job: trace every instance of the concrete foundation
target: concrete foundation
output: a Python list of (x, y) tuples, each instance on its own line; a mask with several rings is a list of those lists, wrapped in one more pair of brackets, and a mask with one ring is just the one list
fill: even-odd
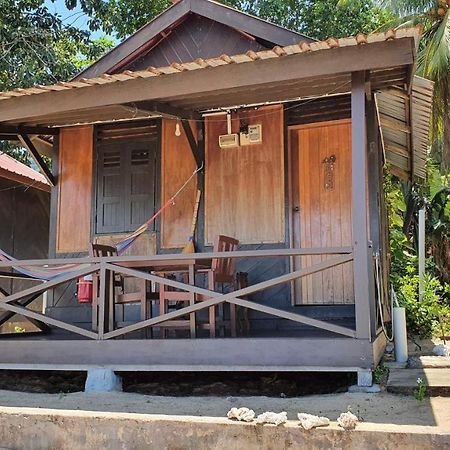
[(360, 387), (371, 387), (373, 383), (373, 377), (372, 370), (368, 369), (358, 369), (357, 374), (357, 385)]
[(103, 392), (122, 391), (122, 380), (114, 371), (110, 369), (100, 368), (93, 368), (88, 370), (87, 375), (85, 386), (85, 392)]
[(280, 426), (237, 423), (223, 418), (169, 416), (117, 413), (98, 413), (82, 411), (72, 411), (0, 407), (0, 441), (4, 447), (19, 450), (96, 450), (100, 448), (111, 450), (166, 449), (189, 450), (213, 450), (217, 449), (236, 450), (272, 450), (295, 449), (316, 450), (333, 448), (351, 450), (361, 450), (379, 448), (402, 450), (413, 449), (450, 448), (450, 431), (434, 427), (361, 423), (354, 431), (345, 431), (339, 428), (336, 423), (332, 423), (329, 427), (305, 431), (300, 427), (298, 421), (292, 421)]

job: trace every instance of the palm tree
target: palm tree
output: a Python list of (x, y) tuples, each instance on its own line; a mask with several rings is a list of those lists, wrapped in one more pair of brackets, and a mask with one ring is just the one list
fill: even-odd
[[(431, 134), (432, 157), (440, 166), (443, 173), (447, 174), (450, 166), (450, 0), (379, 0), (382, 5), (392, 10), (398, 18), (393, 22), (386, 24), (386, 28), (412, 26), (420, 23), (423, 27), (423, 35), (419, 46), (417, 70), (417, 74), (434, 81), (435, 87), (433, 105), (433, 114)], [(343, 6), (355, 0), (338, 0), (338, 4)]]

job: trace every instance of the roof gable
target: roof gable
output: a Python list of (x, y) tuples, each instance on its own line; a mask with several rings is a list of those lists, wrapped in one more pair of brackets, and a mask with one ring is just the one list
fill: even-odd
[(190, 13), (186, 16), (185, 20), (176, 27), (163, 39), (129, 63), (124, 65), (122, 69), (133, 70), (141, 70), (150, 67), (158, 67), (165, 66), (175, 63), (186, 63), (201, 58), (206, 59), (216, 57), (222, 54), (239, 54), (250, 50), (257, 51), (266, 50), (267, 46), (249, 35), (210, 19)]
[[(81, 77), (90, 78), (98, 76), (104, 73), (116, 73), (132, 66), (134, 61), (141, 59), (157, 46), (167, 42), (167, 38), (177, 28), (182, 27), (185, 22), (191, 20), (193, 15), (200, 19), (207, 19), (211, 23), (217, 23), (219, 29), (222, 25), (222, 34), (224, 28), (233, 29), (231, 34), (239, 33), (243, 38), (245, 35), (251, 45), (244, 50), (258, 50), (264, 48), (270, 48), (276, 45), (284, 46), (301, 42), (312, 42), (313, 40), (303, 35), (234, 9), (211, 0), (181, 0), (170, 7), (89, 67), (77, 75), (76, 79)], [(218, 56), (225, 52), (235, 53), (228, 48), (210, 56)], [(179, 58), (168, 63), (186, 62)], [(210, 55), (200, 54), (202, 58), (206, 58)], [(245, 51), (237, 46), (236, 51)], [(187, 60), (193, 60), (192, 55)]]

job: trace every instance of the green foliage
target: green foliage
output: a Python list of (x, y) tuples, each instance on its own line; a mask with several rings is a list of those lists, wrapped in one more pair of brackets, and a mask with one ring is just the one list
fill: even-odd
[(360, 0), (356, 0), (349, 4), (342, 7), (338, 7), (335, 0), (311, 1), (305, 11), (305, 12), (300, 30), (313, 37), (319, 39), (325, 39), (329, 37), (343, 37), (357, 34), (358, 33), (366, 33), (375, 31), (392, 21), (393, 17), (389, 11), (378, 6), (372, 1)]
[(416, 272), (416, 265), (407, 265), (406, 271), (406, 275), (397, 277), (395, 281), (400, 305), (406, 308), (406, 312), (407, 328), (410, 335), (417, 336), (421, 338), (428, 338), (434, 336), (448, 336), (450, 329), (450, 308), (446, 299), (450, 291), (449, 285), (443, 284), (436, 278), (429, 275), (425, 276), (423, 287), (422, 299), (419, 301), (419, 278)]
[(385, 362), (380, 362), (380, 363), (373, 372), (373, 379), (374, 383), (379, 384), (384, 384), (387, 382), (389, 374), (389, 368), (383, 363)]
[(417, 401), (422, 402), (424, 399), (426, 395), (426, 385), (422, 378), (418, 378), (417, 381), (417, 387), (414, 391), (414, 396)]
[(350, 4), (338, 8), (336, 0), (257, 0), (253, 1), (243, 0), (230, 0), (225, 2), (239, 9), (317, 39), (325, 39), (329, 37), (342, 37), (356, 34), (360, 32), (372, 32), (394, 18), (389, 11), (378, 6), (373, 0), (356, 0)]
[[(338, 8), (335, 0), (224, 0), (221, 2), (247, 13), (255, 15), (275, 23), (318, 39), (324, 39), (331, 36), (336, 37), (348, 36), (360, 32), (370, 32), (380, 27), (393, 18), (392, 14), (387, 10), (382, 8), (373, 0), (357, 0), (342, 8)], [(102, 30), (115, 36), (120, 39), (130, 35), (170, 5), (170, 0), (66, 0), (67, 8), (73, 8), (78, 4), (89, 17), (89, 26), (91, 30)]]
[[(97, 59), (112, 46), (112, 41), (108, 38), (104, 37), (92, 40), (89, 33), (64, 24), (59, 16), (51, 13), (44, 5), (44, 0), (0, 0), (0, 91), (9, 90), (19, 87), (28, 87), (38, 84), (47, 84), (69, 79), (79, 70)], [(20, 146), (0, 140), (0, 151), (9, 154), (25, 164), (29, 164), (29, 159), (26, 153)]]
[(53, 83), (60, 80), (65, 80), (73, 76), (80, 67), (98, 58), (111, 46), (111, 42), (104, 39), (92, 41), (88, 32), (64, 24), (59, 16), (52, 14), (44, 5), (43, 0), (0, 0), (1, 13), (0, 18), (0, 90), (6, 90), (18, 87), (27, 87), (37, 84)]

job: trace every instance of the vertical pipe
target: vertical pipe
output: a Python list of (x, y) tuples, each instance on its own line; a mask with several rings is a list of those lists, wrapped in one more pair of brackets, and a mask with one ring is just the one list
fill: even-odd
[(393, 307), (393, 327), (395, 343), (395, 356), (396, 362), (401, 363), (407, 362), (408, 358), (407, 335), (406, 321), (406, 317), (405, 308), (401, 307)]
[(419, 290), (419, 300), (422, 300), (423, 296), (424, 285), (425, 265), (425, 208), (419, 209), (418, 242), (418, 258)]

